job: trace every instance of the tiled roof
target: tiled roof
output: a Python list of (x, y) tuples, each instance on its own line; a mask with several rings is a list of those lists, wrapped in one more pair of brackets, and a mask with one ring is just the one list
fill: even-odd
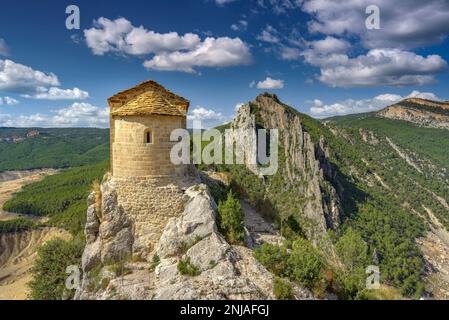
[(108, 99), (108, 103), (121, 102), (124, 104), (116, 108), (111, 109), (111, 116), (131, 116), (155, 114), (181, 116), (186, 116), (189, 105), (189, 101), (169, 91), (154, 81), (146, 81), (130, 89), (121, 92)]

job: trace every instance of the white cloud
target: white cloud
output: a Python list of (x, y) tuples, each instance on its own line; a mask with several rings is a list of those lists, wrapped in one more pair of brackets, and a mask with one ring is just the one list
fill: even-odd
[(89, 93), (78, 88), (68, 89), (61, 89), (56, 87), (52, 87), (48, 88), (41, 87), (37, 89), (37, 93), (33, 95), (23, 95), (24, 97), (29, 98), (40, 100), (83, 100), (89, 98)]
[(237, 0), (215, 0), (215, 3), (220, 6), (236, 1)]
[(269, 7), (271, 11), (278, 15), (287, 13), (289, 10), (293, 10), (299, 8), (303, 0), (257, 0), (257, 2), (258, 6), (265, 9)]
[(264, 81), (260, 81), (258, 82), (256, 87), (259, 89), (280, 89), (284, 88), (284, 80), (280, 80), (272, 79), (271, 77), (267, 77)]
[(41, 71), (35, 70), (30, 67), (5, 59), (7, 60), (0, 60), (0, 90), (15, 92), (29, 92), (35, 91), (37, 87), (56, 86), (60, 85), (59, 81), (56, 75), (52, 73), (46, 73)]
[(301, 55), (301, 51), (297, 48), (296, 48), (284, 46), (281, 48), (280, 54), (282, 59), (285, 60), (296, 60), (300, 58), (302, 54)]
[(191, 127), (193, 121), (201, 121), (201, 126), (204, 128), (209, 128), (223, 124), (230, 121), (230, 118), (225, 116), (222, 113), (199, 106), (189, 111), (187, 118), (188, 122)]
[(359, 113), (377, 111), (407, 98), (419, 98), (437, 101), (441, 101), (441, 99), (433, 93), (414, 91), (405, 97), (395, 94), (382, 94), (370, 99), (363, 99), (359, 100), (349, 99), (332, 104), (325, 104), (320, 100), (316, 99), (313, 101), (309, 102), (312, 106), (310, 110), (311, 115), (320, 118), (333, 116)]
[(245, 20), (239, 20), (239, 22), (231, 25), (231, 29), (234, 31), (243, 31), (247, 30), (248, 24), (249, 23)]
[(326, 54), (335, 53), (344, 53), (348, 51), (350, 47), (350, 45), (347, 41), (340, 39), (334, 38), (336, 37), (327, 36), (325, 39), (309, 42), (308, 43), (312, 50), (316, 53)]
[(144, 62), (144, 66), (148, 69), (152, 69), (160, 71), (178, 71), (190, 73), (196, 73), (195, 68), (200, 67), (229, 67), (249, 64), (252, 60), (249, 48), (244, 42), (237, 38), (232, 39), (227, 37), (221, 38), (207, 38), (197, 47), (193, 50), (189, 51), (180, 51), (158, 54), (151, 59)]
[(0, 105), (6, 104), (4, 105), (10, 105), (8, 106), (19, 104), (19, 101), (13, 98), (7, 96), (3, 97), (0, 97)]
[(338, 53), (324, 54), (309, 49), (304, 52), (304, 57), (307, 62), (321, 69), (320, 81), (333, 87), (342, 87), (346, 88), (355, 87), (392, 86), (402, 86), (423, 85), (430, 84), (435, 82), (435, 75), (443, 71), (447, 68), (447, 62), (438, 55), (421, 56), (414, 53), (397, 49), (374, 49), (369, 51), (366, 55), (362, 55), (352, 58), (345, 54)]
[(112, 20), (102, 17), (94, 22), (94, 27), (84, 31), (87, 45), (95, 55), (103, 55), (108, 52), (125, 55), (136, 55), (141, 56), (154, 55), (143, 63), (146, 68), (161, 71), (177, 71), (194, 73), (196, 67), (228, 67), (249, 64), (252, 59), (249, 46), (238, 38), (222, 37), (218, 38), (208, 37), (203, 40), (196, 34), (190, 33), (181, 36), (176, 31), (162, 34), (146, 29), (142, 26), (137, 28), (124, 18)]
[(427, 92), (420, 92), (415, 90), (409, 95), (405, 98), (418, 98), (430, 100), (437, 101), (442, 101), (442, 99), (437, 96), (433, 93)]
[(203, 107), (196, 107), (196, 108), (190, 111), (187, 118), (192, 121), (195, 120), (201, 121), (208, 120), (222, 120), (226, 118), (219, 112), (217, 112), (211, 109), (207, 109)]
[(241, 107), (245, 104), (243, 103), (239, 103), (235, 105), (234, 109), (234, 113), (237, 113), (240, 108)]
[(0, 56), (5, 56), (5, 57), (10, 55), (10, 51), (9, 48), (6, 43), (4, 39), (0, 38)]
[(196, 47), (201, 41), (198, 35), (190, 33), (181, 36), (176, 32), (171, 32), (163, 34), (148, 30), (141, 26), (137, 28), (132, 25), (131, 22), (124, 18), (119, 18), (113, 21), (101, 16), (98, 20), (94, 21), (94, 27), (90, 29), (84, 30), (84, 33), (87, 45), (95, 55), (104, 55), (105, 53), (112, 52), (133, 55), (141, 55), (152, 54), (169, 51), (190, 50)]
[(48, 73), (37, 70), (25, 65), (6, 59), (7, 60), (0, 60), (0, 90), (9, 92), (20, 93), (23, 97), (28, 98), (52, 100), (82, 100), (88, 98), (89, 96), (88, 92), (76, 88), (72, 89), (62, 89), (55, 87), (60, 85), (58, 77), (53, 73)]
[(51, 114), (38, 114), (13, 116), (5, 114), (0, 114), (0, 126), (9, 127), (107, 127), (109, 123), (109, 112), (108, 108), (102, 108), (86, 103), (73, 103), (73, 104), (65, 108), (53, 110)]
[[(303, 0), (302, 5), (302, 10), (312, 15), (313, 19), (309, 24), (309, 31), (321, 33), (328, 35), (354, 35), (359, 37), (366, 48), (393, 48), (409, 49), (443, 41), (449, 32), (449, 2), (438, 0), (415, 1), (405, 0), (350, 0), (346, 1), (330, 0)], [(373, 31), (367, 30), (365, 23), (366, 16), (365, 11), (368, 6), (374, 4), (380, 8), (380, 19), (381, 29)]]
[(279, 33), (275, 28), (270, 25), (267, 25), (263, 31), (262, 29), (261, 35), (260, 33), (257, 37), (258, 40), (273, 44), (278, 43), (280, 42)]

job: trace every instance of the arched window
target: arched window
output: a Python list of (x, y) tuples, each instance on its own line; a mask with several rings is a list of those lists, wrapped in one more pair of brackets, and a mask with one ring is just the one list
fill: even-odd
[(153, 139), (151, 130), (150, 129), (146, 129), (144, 133), (144, 142), (147, 144), (151, 144), (153, 143)]

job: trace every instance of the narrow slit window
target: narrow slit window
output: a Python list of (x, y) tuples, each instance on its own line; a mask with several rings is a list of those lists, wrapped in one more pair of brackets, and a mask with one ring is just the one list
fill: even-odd
[(152, 142), (152, 134), (150, 130), (146, 130), (145, 133), (144, 137), (146, 145), (147, 144), (151, 144)]

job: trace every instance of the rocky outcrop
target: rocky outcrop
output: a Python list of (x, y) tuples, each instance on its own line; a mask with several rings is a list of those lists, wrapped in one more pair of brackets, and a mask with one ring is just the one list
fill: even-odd
[(414, 123), (420, 126), (443, 129), (449, 129), (449, 103), (432, 101), (423, 99), (412, 98), (410, 99), (406, 99), (398, 103), (381, 110), (378, 114), (379, 116), (391, 119), (401, 120)]
[[(341, 212), (339, 195), (332, 183), (338, 185), (334, 168), (329, 160), (329, 150), (324, 140), (314, 141), (310, 133), (303, 124), (298, 112), (291, 108), (281, 103), (275, 95), (265, 93), (259, 96), (253, 101), (240, 107), (234, 120), (231, 124), (232, 132), (226, 133), (234, 143), (246, 144), (248, 153), (257, 153), (251, 148), (257, 148), (257, 140), (249, 141), (239, 133), (239, 129), (254, 131), (260, 128), (271, 129), (278, 129), (279, 135), (279, 169), (276, 175), (281, 177), (284, 182), (283, 190), (275, 190), (279, 194), (285, 191), (293, 192), (298, 196), (288, 200), (296, 207), (300, 207), (297, 218), (301, 219), (305, 218), (309, 222), (308, 233), (313, 238), (320, 237), (328, 228), (337, 229), (340, 223)], [(264, 181), (269, 194), (271, 177), (267, 176)], [(253, 164), (246, 163), (248, 168), (255, 173)]]
[(132, 226), (122, 207), (118, 204), (116, 191), (111, 184), (109, 179), (101, 185), (101, 210), (99, 210), (99, 205), (96, 201), (96, 196), (94, 191), (88, 198), (88, 202), (87, 219), (85, 227), (86, 245), (82, 258), (82, 267), (84, 272), (89, 272), (91, 269), (99, 264), (112, 264), (132, 255), (133, 235)]
[[(116, 202), (114, 192), (107, 183), (102, 187), (103, 195), (103, 218), (111, 222), (107, 231), (116, 230), (116, 236), (104, 237), (107, 233), (101, 225), (99, 229), (92, 213), (93, 196), (90, 197), (90, 204), (88, 213), (91, 217), (86, 225), (86, 235), (89, 239), (83, 257), (83, 267), (84, 275), (82, 283), (76, 294), (77, 299), (243, 299), (274, 299), (273, 288), (273, 275), (269, 272), (255, 259), (251, 250), (245, 247), (229, 245), (217, 231), (216, 218), (216, 205), (206, 185), (200, 184), (188, 188), (184, 193), (188, 199), (183, 212), (179, 217), (172, 218), (165, 227), (153, 258), (150, 262), (127, 259), (111, 265), (111, 258), (116, 259), (122, 256), (119, 252), (126, 253), (132, 248), (132, 237), (117, 235), (121, 233), (128, 234), (128, 222), (121, 217), (120, 204)], [(295, 297), (299, 299), (313, 299), (312, 293), (293, 285)], [(180, 266), (183, 262), (195, 271), (187, 275)], [(105, 247), (105, 243), (111, 244)]]

